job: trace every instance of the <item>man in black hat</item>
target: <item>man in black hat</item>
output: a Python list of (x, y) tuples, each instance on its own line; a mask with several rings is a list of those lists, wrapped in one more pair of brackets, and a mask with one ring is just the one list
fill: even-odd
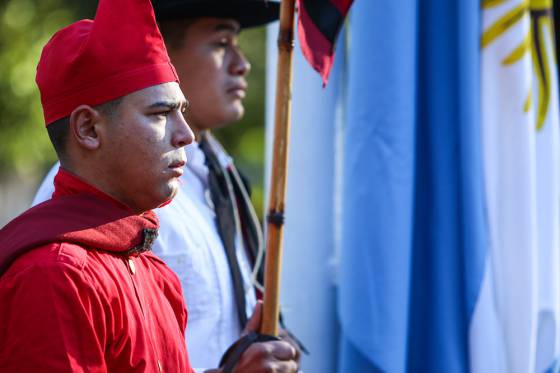
[[(238, 36), (242, 29), (265, 24), (278, 18), (279, 3), (273, 1), (253, 0), (153, 0), (156, 15), (172, 62), (176, 68), (181, 82), (181, 88), (190, 104), (186, 118), (196, 137), (196, 142), (186, 148), (188, 160), (180, 190), (171, 204), (156, 211), (160, 221), (160, 234), (153, 249), (180, 277), (187, 304), (189, 319), (186, 338), (192, 365), (200, 368), (216, 366), (225, 350), (239, 338), (257, 302), (257, 289), (262, 281), (262, 232), (249, 198), (247, 189), (231, 159), (208, 131), (237, 122), (244, 114), (243, 100), (247, 89), (246, 77), (250, 70), (250, 64), (237, 45)], [(34, 203), (50, 198), (53, 182), (47, 177), (37, 195)], [(263, 344), (245, 354), (250, 358), (262, 351), (271, 351)], [(255, 318), (249, 322), (249, 329), (254, 328)], [(252, 362), (246, 357), (239, 364)], [(299, 360), (298, 349), (294, 360)]]

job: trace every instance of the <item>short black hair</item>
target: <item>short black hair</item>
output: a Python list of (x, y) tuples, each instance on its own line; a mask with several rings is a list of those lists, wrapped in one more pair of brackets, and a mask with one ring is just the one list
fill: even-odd
[(51, 123), (47, 126), (47, 131), (51, 142), (59, 159), (62, 160), (66, 155), (66, 149), (67, 139), (69, 131), (69, 118), (68, 116)]
[(184, 40), (185, 34), (188, 28), (193, 24), (196, 19), (194, 18), (188, 18), (184, 19), (180, 19), (164, 20), (159, 22), (159, 28), (164, 40), (166, 46), (170, 51), (181, 49), (184, 45)]
[[(67, 151), (67, 142), (69, 131), (70, 117), (68, 116), (50, 123), (47, 127), (47, 132), (59, 159), (62, 160), (66, 157)], [(111, 117), (114, 116), (123, 98), (121, 97), (102, 104), (95, 107), (96, 110), (100, 111), (103, 115)]]

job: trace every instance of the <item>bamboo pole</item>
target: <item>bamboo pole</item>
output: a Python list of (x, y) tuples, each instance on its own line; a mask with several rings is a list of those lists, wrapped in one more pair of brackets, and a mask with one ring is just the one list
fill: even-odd
[(282, 253), (283, 225), (287, 170), (288, 148), (290, 128), (292, 77), (292, 59), (294, 26), (295, 0), (282, 0), (281, 4), (278, 43), (279, 52), (277, 74), (275, 112), (275, 123), (270, 196), (268, 208), (265, 273), (265, 286), (261, 334), (278, 336), (279, 296)]

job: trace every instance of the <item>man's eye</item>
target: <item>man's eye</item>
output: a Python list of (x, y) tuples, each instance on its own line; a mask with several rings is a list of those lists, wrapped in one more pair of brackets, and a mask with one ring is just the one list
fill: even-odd
[(155, 113), (152, 115), (163, 117), (167, 117), (170, 113), (170, 111), (166, 111), (162, 112)]
[(222, 48), (227, 48), (229, 45), (229, 41), (226, 39), (221, 39), (215, 43), (216, 46)]

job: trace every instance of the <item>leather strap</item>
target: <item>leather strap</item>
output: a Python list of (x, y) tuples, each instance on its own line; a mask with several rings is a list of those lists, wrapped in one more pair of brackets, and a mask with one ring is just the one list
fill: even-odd
[(222, 167), (207, 138), (208, 134), (203, 132), (199, 146), (205, 155), (207, 168), (209, 168), (208, 185), (215, 211), (218, 230), (223, 244), (231, 275), (240, 326), (243, 328), (247, 322), (245, 291), (244, 292), (243, 280), (236, 254), (236, 247), (235, 243), (236, 235), (236, 223), (234, 213), (233, 200), (233, 190), (229, 176)]

